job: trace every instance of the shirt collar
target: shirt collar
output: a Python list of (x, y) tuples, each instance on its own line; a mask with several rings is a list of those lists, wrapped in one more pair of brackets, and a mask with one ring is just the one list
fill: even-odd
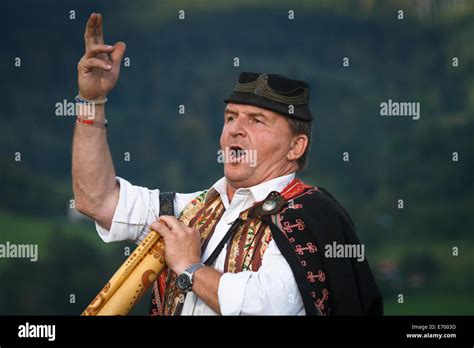
[[(275, 191), (280, 192), (295, 178), (295, 173), (292, 173), (282, 176), (269, 180), (248, 188), (239, 188), (234, 194), (251, 194), (256, 202), (264, 200), (268, 195), (271, 191)], [(205, 199), (206, 202), (214, 197), (218, 194), (222, 196), (227, 196), (227, 181), (225, 177), (222, 177), (212, 186), (206, 194)]]

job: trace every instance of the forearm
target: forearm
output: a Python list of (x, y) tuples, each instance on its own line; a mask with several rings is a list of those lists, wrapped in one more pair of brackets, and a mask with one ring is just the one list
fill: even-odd
[[(72, 151), (72, 172), (73, 188), (76, 206), (76, 209), (98, 221), (103, 227), (110, 228), (111, 220), (114, 213), (119, 194), (119, 187), (115, 180), (115, 171), (107, 140), (106, 129), (83, 125), (76, 124), (74, 132)], [(95, 105), (95, 119), (101, 121), (105, 119), (103, 105)]]
[(200, 298), (216, 313), (221, 314), (219, 302), (218, 298), (218, 294), (219, 282), (222, 274), (214, 269), (206, 266), (199, 269), (194, 273), (193, 278), (193, 284), (192, 291)]

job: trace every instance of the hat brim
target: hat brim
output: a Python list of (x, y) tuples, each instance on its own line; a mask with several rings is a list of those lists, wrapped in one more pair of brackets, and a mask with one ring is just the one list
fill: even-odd
[(313, 118), (309, 109), (308, 105), (293, 105), (293, 113), (289, 114), (289, 105), (273, 101), (262, 96), (244, 92), (236, 92), (234, 91), (229, 98), (225, 99), (224, 102), (227, 103), (245, 104), (255, 106), (282, 114), (288, 117), (305, 121), (312, 121)]

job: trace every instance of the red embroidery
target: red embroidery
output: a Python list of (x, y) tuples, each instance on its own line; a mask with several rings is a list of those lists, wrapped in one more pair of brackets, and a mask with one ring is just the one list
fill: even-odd
[(300, 194), (307, 188), (311, 188), (312, 187), (307, 185), (302, 182), (302, 181), (298, 179), (294, 179), (281, 193), (282, 196), (287, 200), (289, 200), (295, 197)]
[(306, 247), (302, 247), (301, 245), (296, 245), (295, 248), (296, 252), (300, 255), (303, 255), (305, 250), (309, 251), (310, 253), (314, 253), (317, 251), (317, 247), (311, 242), (308, 242)]
[(322, 291), (322, 295), (323, 295), (321, 299), (317, 299), (316, 302), (316, 306), (322, 311), (323, 311), (325, 307), (324, 302), (328, 300), (328, 290), (324, 288)]
[(320, 281), (320, 282), (324, 282), (325, 280), (325, 273), (320, 270), (319, 270), (317, 275), (313, 274), (313, 272), (312, 271), (308, 271), (307, 274), (307, 278), (311, 283), (315, 282), (316, 279)]
[(290, 224), (288, 221), (283, 223), (283, 224), (282, 228), (285, 233), (293, 232), (293, 228), (296, 227), (297, 227), (297, 229), (301, 231), (305, 229), (305, 225), (302, 219), (296, 219), (295, 224), (291, 225)]

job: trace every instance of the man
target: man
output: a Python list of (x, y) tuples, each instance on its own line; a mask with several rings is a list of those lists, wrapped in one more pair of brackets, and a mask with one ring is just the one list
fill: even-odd
[(85, 34), (86, 51), (78, 65), (79, 103), (94, 107), (94, 118), (79, 112), (73, 143), (73, 185), (77, 210), (95, 219), (98, 232), (105, 242), (131, 239), (139, 243), (153, 228), (164, 238), (167, 272), (162, 274), (155, 285), (152, 313), (170, 315), (230, 314), (236, 315), (281, 314), (291, 315), (382, 314), (381, 298), (366, 260), (362, 262), (345, 257), (341, 259), (325, 257), (324, 248), (332, 243), (359, 245), (352, 222), (343, 208), (325, 190), (308, 186), (295, 178), (295, 173), (304, 169), (310, 144), (312, 117), (309, 107), (309, 88), (306, 83), (277, 75), (242, 73), (232, 95), (225, 100), (224, 123), (220, 143), (224, 155), (224, 176), (209, 189), (189, 194), (169, 195), (133, 185), (121, 178), (116, 177), (107, 142), (104, 106), (107, 94), (117, 82), (126, 44), (120, 42), (112, 46), (104, 45), (101, 14), (92, 14), (88, 21)]

